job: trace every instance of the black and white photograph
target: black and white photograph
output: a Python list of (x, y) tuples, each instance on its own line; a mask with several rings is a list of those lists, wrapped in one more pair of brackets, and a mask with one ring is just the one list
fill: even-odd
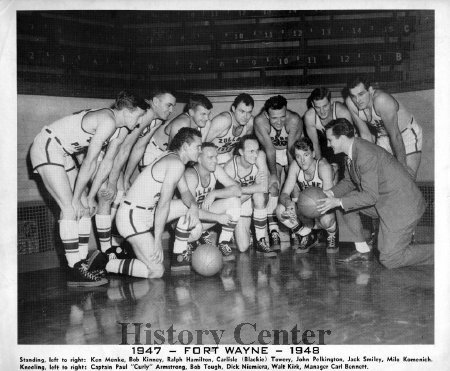
[(316, 2), (276, 4), (261, 2), (219, 4), (210, 3), (78, 2), (72, 5), (13, 1), (1, 5), (1, 61), (5, 115), (0, 166), (6, 179), (1, 198), (4, 231), (0, 256), (6, 266), (1, 285), (7, 310), (2, 317), (0, 368), (7, 370), (126, 370), (195, 369), (202, 370), (291, 369), (448, 370), (448, 288), (448, 156), (448, 26), (442, 23), (450, 9), (441, 2), (378, 2), (363, 4)]

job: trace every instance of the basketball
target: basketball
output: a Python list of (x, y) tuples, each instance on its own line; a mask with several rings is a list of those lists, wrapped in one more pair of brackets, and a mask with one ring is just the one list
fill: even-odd
[(222, 268), (223, 264), (222, 255), (217, 246), (209, 244), (204, 244), (197, 247), (197, 249), (193, 252), (192, 257), (192, 267), (195, 271), (201, 275), (206, 276), (212, 276), (218, 273)]
[(298, 205), (298, 210), (303, 216), (311, 219), (320, 217), (321, 215), (317, 208), (317, 200), (322, 199), (327, 197), (321, 188), (315, 187), (309, 187), (300, 193), (298, 198), (297, 207)]

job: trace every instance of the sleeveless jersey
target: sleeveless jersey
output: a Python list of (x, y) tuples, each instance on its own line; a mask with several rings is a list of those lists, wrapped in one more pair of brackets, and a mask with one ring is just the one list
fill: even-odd
[[(100, 111), (102, 109), (97, 109), (95, 110), (84, 110), (62, 118), (47, 126), (59, 140), (63, 148), (68, 154), (72, 154), (80, 152), (89, 146), (91, 140), (95, 133), (90, 133), (83, 129), (82, 122), (85, 115), (90, 112)], [(113, 134), (103, 145), (104, 146), (109, 145), (107, 144), (119, 135), (120, 128), (117, 128)]]
[(234, 116), (232, 112), (228, 112), (231, 118), (231, 124), (227, 132), (223, 136), (215, 138), (211, 141), (218, 147), (218, 154), (228, 153), (233, 151), (240, 139), (242, 137), (247, 134), (248, 128), (248, 123), (243, 127), (241, 133), (237, 136), (233, 134), (233, 128), (235, 125), (235, 120)]
[(316, 165), (313, 178), (309, 181), (305, 179), (305, 175), (303, 170), (301, 168), (297, 177), (297, 182), (299, 186), (301, 191), (305, 190), (307, 188), (312, 187), (316, 187), (323, 188), (323, 181), (320, 179), (318, 170), (319, 168), (319, 161), (316, 161)]
[(288, 135), (284, 126), (283, 127), (280, 131), (277, 131), (271, 124), (270, 126), (270, 131), (269, 135), (272, 142), (275, 148), (276, 149), (280, 150), (282, 149), (286, 149), (288, 144)]
[(216, 178), (214, 174), (215, 173), (210, 173), (209, 183), (205, 186), (202, 185), (201, 178), (199, 173), (196, 167), (194, 166), (193, 168), (196, 172), (197, 174), (198, 182), (197, 186), (195, 190), (195, 196), (198, 207), (201, 207), (202, 204), (204, 199), (211, 191), (215, 189), (216, 183)]
[(139, 174), (127, 192), (125, 199), (133, 204), (150, 209), (156, 208), (160, 197), (162, 182), (156, 180), (153, 173), (154, 171), (154, 167), (159, 161), (168, 156), (172, 155), (179, 157), (173, 152), (167, 152), (158, 157)]
[[(380, 116), (376, 112), (372, 104), (371, 111), (371, 119), (369, 120), (367, 108), (366, 110), (358, 110), (358, 114), (359, 118), (372, 127), (376, 132), (377, 137), (389, 137), (384, 124)], [(399, 108), (397, 113), (398, 117), (398, 125), (400, 132), (402, 132), (410, 128), (414, 121), (415, 121), (413, 115), (406, 110), (401, 103), (397, 101)]]
[[(324, 133), (325, 133), (325, 128), (322, 123), (322, 121), (315, 111), (315, 126), (317, 130), (318, 131)], [(337, 116), (336, 115), (336, 102), (333, 102), (332, 107), (332, 120), (336, 120)]]
[(239, 182), (241, 186), (245, 187), (246, 186), (252, 185), (255, 183), (257, 172), (258, 174), (258, 168), (255, 163), (252, 166), (250, 170), (246, 175), (242, 176), (239, 175), (238, 170), (237, 160), (237, 156), (234, 156), (233, 158), (234, 172), (235, 174), (233, 179)]

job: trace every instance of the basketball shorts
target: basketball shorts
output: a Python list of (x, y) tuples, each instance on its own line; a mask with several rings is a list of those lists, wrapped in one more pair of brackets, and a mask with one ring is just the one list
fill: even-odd
[(167, 151), (161, 149), (156, 143), (152, 137), (151, 139), (145, 150), (144, 154), (139, 164), (139, 166), (140, 170), (145, 167), (152, 163), (155, 159)]
[(284, 167), (288, 165), (287, 149), (276, 149), (276, 163)]
[(66, 172), (68, 172), (76, 169), (76, 165), (71, 155), (63, 149), (61, 142), (48, 127), (44, 127), (34, 140), (30, 150), (30, 156), (34, 173), (38, 173), (37, 168), (41, 166), (48, 165), (60, 166), (64, 168)]
[[(423, 139), (421, 126), (413, 119), (412, 123), (406, 128), (401, 132), (402, 138), (404, 143), (406, 156), (407, 155), (415, 153), (420, 153), (422, 150), (422, 145)], [(386, 134), (377, 138), (376, 144), (385, 149), (390, 153), (393, 154), (389, 138)]]
[(120, 205), (116, 215), (116, 226), (118, 231), (123, 238), (127, 239), (133, 236), (149, 232), (153, 228), (155, 208), (146, 208), (132, 203), (127, 200), (123, 200)]

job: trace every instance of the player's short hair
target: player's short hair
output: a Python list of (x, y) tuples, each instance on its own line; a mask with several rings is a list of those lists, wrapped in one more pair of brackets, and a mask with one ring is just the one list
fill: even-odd
[(170, 151), (176, 151), (180, 149), (184, 143), (189, 144), (193, 142), (195, 137), (199, 137), (201, 140), (201, 135), (199, 131), (196, 129), (188, 127), (182, 127), (174, 137), (170, 143), (168, 149)]
[(331, 101), (331, 93), (328, 88), (324, 87), (320, 87), (313, 90), (308, 98), (307, 103), (308, 101), (308, 107), (310, 106), (312, 107), (314, 101), (321, 100), (327, 97), (328, 101)]
[(237, 144), (235, 148), (234, 154), (238, 154), (239, 153), (239, 149), (244, 149), (245, 143), (248, 140), (253, 140), (257, 142), (259, 147), (259, 142), (257, 138), (254, 134), (247, 134), (243, 136), (242, 136)]
[(273, 96), (267, 100), (266, 101), (264, 105), (264, 110), (268, 113), (269, 113), (269, 109), (278, 110), (282, 109), (283, 107), (287, 107), (287, 99), (280, 95), (276, 95), (278, 96)]
[(254, 107), (254, 99), (249, 94), (245, 93), (241, 93), (235, 98), (232, 104), (232, 105), (235, 109), (241, 102), (245, 104), (246, 106), (250, 106)]
[(352, 89), (362, 83), (366, 90), (368, 90), (371, 85), (371, 83), (370, 79), (366, 76), (358, 76), (353, 79), (348, 81), (347, 84), (347, 89)]
[(175, 97), (176, 97), (176, 95), (174, 91), (166, 88), (164, 87), (154, 86), (150, 91), (150, 100), (156, 97), (158, 97), (162, 96), (166, 94), (169, 94)]
[(216, 149), (218, 148), (217, 145), (216, 145), (212, 142), (203, 142), (201, 146), (202, 151), (205, 148), (212, 148)]
[(312, 141), (307, 137), (303, 137), (299, 139), (294, 143), (294, 151), (297, 150), (306, 151), (310, 150), (311, 152), (314, 151), (314, 147)]
[(348, 121), (347, 119), (343, 118), (339, 118), (331, 121), (325, 126), (325, 130), (327, 130), (331, 129), (334, 136), (338, 138), (342, 135), (344, 135), (348, 137), (349, 138), (353, 138), (355, 133), (353, 124)]
[(149, 107), (148, 103), (144, 99), (137, 95), (127, 90), (122, 90), (117, 96), (114, 103), (112, 104), (110, 108), (120, 110), (124, 109), (128, 109), (132, 110), (138, 107), (144, 110), (148, 109)]
[(205, 96), (201, 94), (194, 94), (190, 95), (188, 103), (186, 104), (184, 108), (184, 112), (188, 112), (190, 108), (191, 109), (194, 110), (198, 107), (200, 106), (206, 108), (204, 109), (210, 110), (214, 107), (213, 106), (209, 99)]

